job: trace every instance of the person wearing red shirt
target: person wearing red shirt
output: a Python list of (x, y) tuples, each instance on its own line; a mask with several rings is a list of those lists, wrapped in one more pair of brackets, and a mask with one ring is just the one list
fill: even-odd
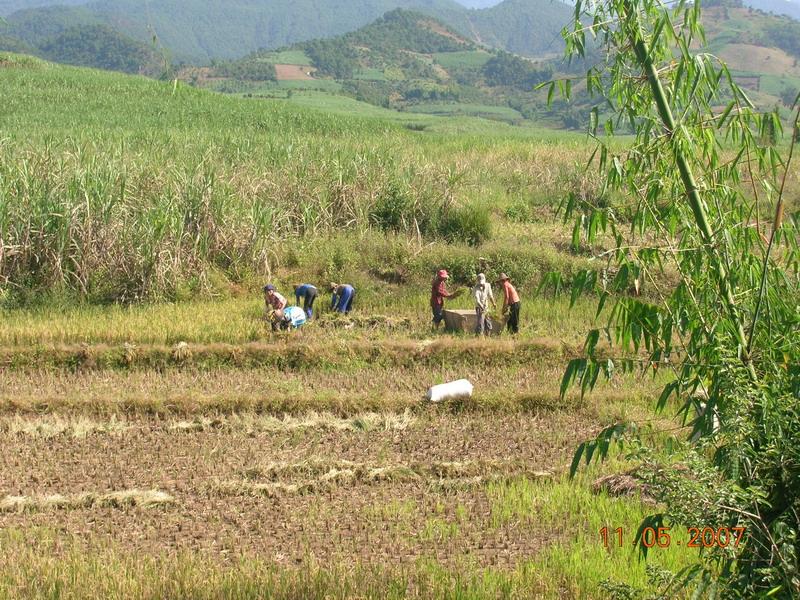
[(430, 302), (433, 315), (433, 328), (438, 329), (439, 325), (444, 318), (444, 299), (454, 296), (447, 291), (445, 283), (449, 276), (448, 272), (443, 269), (438, 271), (436, 277), (433, 279)]
[(516, 335), (519, 331), (519, 317), (521, 305), (519, 294), (515, 288), (510, 282), (509, 278), (504, 272), (499, 277), (503, 290), (504, 299), (503, 304), (503, 315), (508, 311), (507, 329)]

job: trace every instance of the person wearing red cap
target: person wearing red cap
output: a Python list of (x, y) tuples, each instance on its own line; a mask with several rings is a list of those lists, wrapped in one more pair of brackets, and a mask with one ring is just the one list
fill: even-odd
[(499, 278), (503, 289), (504, 298), (503, 307), (503, 314), (508, 313), (507, 328), (514, 334), (519, 333), (519, 317), (521, 305), (519, 294), (515, 288), (510, 282), (509, 278), (505, 273), (501, 273)]
[(430, 300), (433, 316), (432, 322), (434, 329), (438, 329), (439, 325), (444, 318), (444, 299), (454, 296), (447, 291), (445, 283), (449, 276), (448, 272), (443, 269), (438, 271), (432, 283), (431, 299)]

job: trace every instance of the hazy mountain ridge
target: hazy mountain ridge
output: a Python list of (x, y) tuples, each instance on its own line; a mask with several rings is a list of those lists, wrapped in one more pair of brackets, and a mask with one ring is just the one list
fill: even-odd
[[(557, 31), (569, 20), (570, 8), (557, 0), (508, 0), (489, 9), (471, 10), (453, 0), (336, 0), (303, 0), (267, 2), (263, 0), (229, 0), (223, 4), (209, 0), (163, 0), (159, 2), (143, 3), (139, 0), (97, 0), (82, 6), (54, 6), (18, 11), (7, 17), (12, 30), (3, 32), (33, 44), (78, 24), (107, 24), (136, 39), (149, 42), (156, 35), (160, 44), (179, 62), (207, 62), (213, 59), (237, 58), (260, 48), (278, 48), (300, 41), (331, 37), (358, 29), (396, 8), (416, 10), (437, 18), (471, 39), (530, 56), (561, 49)], [(65, 25), (58, 31), (59, 20)]]
[(800, 21), (800, 1), (794, 0), (746, 0), (745, 5), (760, 10), (777, 15), (782, 15), (787, 16)]
[(59, 5), (70, 6), (74, 6), (88, 3), (91, 0), (0, 0), (0, 16), (7, 16), (17, 11)]

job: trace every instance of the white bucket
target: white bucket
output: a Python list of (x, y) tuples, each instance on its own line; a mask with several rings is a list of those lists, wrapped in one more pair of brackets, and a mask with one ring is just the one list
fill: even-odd
[(439, 402), (445, 400), (466, 397), (471, 397), (473, 390), (473, 386), (467, 379), (461, 379), (455, 381), (430, 387), (427, 392), (426, 396), (429, 401), (434, 402)]

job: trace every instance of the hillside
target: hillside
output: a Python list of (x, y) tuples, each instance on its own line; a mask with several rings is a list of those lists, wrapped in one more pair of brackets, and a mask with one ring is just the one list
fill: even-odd
[(459, 3), (468, 8), (475, 9), (480, 9), (487, 8), (491, 7), (500, 3), (500, 0), (457, 0)]
[(529, 0), (506, 0), (487, 10), (475, 11), (470, 14), (472, 30), (476, 32), (480, 42), (484, 44), (518, 54), (535, 57), (560, 55), (564, 47), (560, 33), (565, 24), (569, 22), (572, 12), (570, 7), (557, 1), (533, 2)]
[(378, 106), (417, 113), (477, 115), (517, 123), (526, 116), (511, 105), (521, 106), (534, 87), (552, 75), (552, 68), (497, 50), (488, 50), (439, 21), (421, 13), (397, 9), (365, 27), (336, 38), (300, 43), (276, 52), (268, 51), (254, 53), (238, 61), (218, 64), (211, 70), (186, 69), (180, 74), (185, 81), (223, 91), (278, 97), (303, 90), (315, 90), (343, 94)]
[(796, 0), (746, 0), (745, 5), (752, 8), (776, 15), (783, 15), (791, 17), (796, 20), (800, 20), (800, 1)]
[(54, 5), (75, 6), (88, 3), (88, 0), (0, 0), (0, 16), (7, 16), (17, 11)]
[(484, 10), (471, 10), (452, 0), (354, 0), (343, 3), (338, 0), (231, 0), (221, 3), (208, 0), (166, 0), (145, 4), (137, 0), (97, 0), (83, 6), (54, 6), (18, 11), (8, 17), (12, 30), (5, 32), (33, 45), (44, 39), (60, 33), (71, 26), (102, 23), (116, 28), (127, 35), (149, 43), (155, 34), (161, 45), (169, 50), (176, 62), (206, 63), (213, 59), (232, 59), (262, 48), (273, 49), (301, 41), (333, 37), (362, 27), (394, 8), (413, 9), (438, 18), (474, 41), (489, 43), (520, 53), (532, 55), (559, 50), (558, 32), (570, 16), (570, 7), (555, 0), (510, 0)]
[[(331, 39), (301, 43), (276, 51), (257, 52), (237, 61), (219, 63), (210, 69), (184, 69), (179, 76), (187, 82), (219, 91), (268, 98), (302, 97), (315, 104), (339, 103), (341, 96), (402, 112), (435, 115), (471, 115), (517, 124), (529, 121), (559, 128), (583, 128), (591, 104), (578, 85), (570, 103), (559, 100), (549, 107), (545, 92), (533, 92), (535, 86), (556, 74), (581, 75), (581, 65), (566, 66), (559, 58), (536, 62), (502, 51), (487, 49), (442, 23), (420, 13), (397, 10), (354, 32)], [(759, 106), (769, 109), (792, 101), (800, 89), (800, 71), (798, 67), (800, 24), (744, 8), (716, 6), (706, 9), (703, 18), (707, 30), (708, 50), (720, 56)]]
[(0, 34), (0, 50), (39, 56), (65, 64), (84, 66), (130, 73), (138, 73), (152, 76), (160, 74), (164, 68), (164, 57), (152, 44), (148, 44), (125, 35), (113, 28), (103, 24), (90, 21), (84, 24), (73, 24), (64, 29), (45, 23), (41, 23), (42, 36), (30, 36), (27, 41), (17, 36)]
[(749, 89), (755, 102), (764, 107), (772, 107), (795, 97), (800, 89), (800, 22), (767, 14), (748, 8), (725, 6), (712, 6), (704, 9), (703, 18), (708, 42), (707, 49), (724, 60), (742, 85)]

